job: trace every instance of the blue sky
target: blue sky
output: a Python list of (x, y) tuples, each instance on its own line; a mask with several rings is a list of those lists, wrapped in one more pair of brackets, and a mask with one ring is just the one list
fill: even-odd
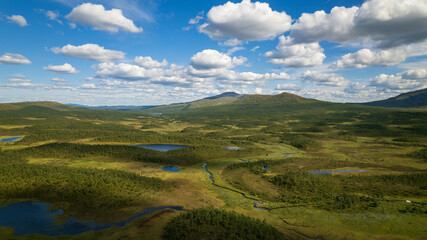
[(375, 0), (363, 1), (325, 0), (219, 1), (215, 0), (203, 1), (106, 0), (102, 1), (74, 0), (2, 0), (0, 6), (0, 102), (35, 101), (45, 100), (90, 105), (147, 105), (189, 101), (229, 91), (247, 94), (275, 94), (287, 92), (311, 98), (340, 102), (359, 102), (383, 99), (404, 92), (425, 88), (427, 84), (427, 2), (423, 0)]

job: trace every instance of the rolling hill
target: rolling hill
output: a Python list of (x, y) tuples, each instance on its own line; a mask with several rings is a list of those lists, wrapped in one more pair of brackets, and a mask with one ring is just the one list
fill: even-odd
[(426, 107), (427, 105), (427, 88), (425, 89), (419, 90), (401, 94), (395, 97), (383, 100), (363, 103), (358, 103), (358, 104), (370, 106), (386, 107), (407, 108)]

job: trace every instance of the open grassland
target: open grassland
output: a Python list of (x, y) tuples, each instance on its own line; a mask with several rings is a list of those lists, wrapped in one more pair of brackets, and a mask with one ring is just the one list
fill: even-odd
[[(65, 211), (65, 217), (73, 215), (83, 219), (110, 222), (114, 219), (126, 219), (145, 208), (152, 206), (182, 206), (187, 209), (213, 207), (236, 212), (259, 219), (276, 228), (288, 239), (419, 239), (427, 236), (427, 167), (426, 163), (427, 135), (427, 111), (418, 109), (387, 109), (294, 99), (293, 104), (283, 103), (283, 99), (265, 99), (261, 96), (256, 99), (242, 99), (227, 105), (185, 109), (181, 111), (165, 108), (162, 116), (149, 115), (149, 111), (162, 112), (162, 109), (128, 112), (93, 110), (51, 103), (47, 104), (0, 105), (0, 138), (24, 136), (21, 140), (11, 143), (0, 142), (0, 194), (3, 206), (14, 201), (33, 200), (50, 202)], [(181, 214), (172, 210), (164, 210), (137, 219), (124, 226), (71, 236), (55, 237), (30, 236), (14, 237), (12, 229), (0, 227), (0, 239), (160, 239), (167, 224), (172, 218)], [(161, 152), (129, 146), (139, 144), (183, 144), (191, 146), (183, 149)], [(363, 172), (316, 175), (307, 172), (314, 170), (339, 170), (360, 168)], [(161, 168), (170, 165), (177, 166), (181, 172), (164, 172)], [(215, 182), (213, 186), (203, 167), (204, 162)], [(253, 209), (255, 198), (258, 202), (256, 206), (271, 209), (270, 211)], [(227, 151), (224, 146), (241, 148)]]

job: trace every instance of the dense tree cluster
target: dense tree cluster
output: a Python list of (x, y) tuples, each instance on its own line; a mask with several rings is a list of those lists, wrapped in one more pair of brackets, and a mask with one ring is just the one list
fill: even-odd
[(60, 202), (64, 201), (83, 209), (95, 209), (99, 210), (125, 207), (134, 204), (142, 198), (170, 188), (166, 183), (159, 179), (146, 177), (131, 173), (115, 170), (105, 170), (81, 168), (73, 168), (62, 166), (23, 164), (0, 164), (0, 199), (36, 199), (51, 202)]
[(201, 239), (211, 240), (222, 239), (228, 239), (232, 240), (237, 239), (246, 239), (251, 240), (260, 239), (267, 240), (284, 239), (284, 235), (264, 221), (248, 217), (244, 215), (212, 208), (206, 208), (204, 209), (198, 209), (186, 212), (172, 219), (165, 228), (163, 238), (168, 240)]
[[(261, 166), (268, 166), (272, 169), (279, 165), (289, 165), (292, 160), (285, 161), (267, 161), (248, 162), (233, 164), (228, 166), (224, 174), (229, 175), (234, 174), (233, 170), (241, 168), (246, 168), (255, 174), (261, 175), (263, 179), (275, 185), (280, 193), (280, 197), (275, 197), (264, 194), (258, 195), (267, 200), (278, 202), (284, 202), (294, 204), (304, 204), (313, 205), (324, 209), (333, 210), (359, 211), (377, 207), (380, 201), (387, 200), (383, 197), (426, 197), (425, 189), (427, 189), (427, 173), (413, 173), (394, 175), (367, 175), (363, 176), (353, 175), (320, 175), (309, 173), (307, 168), (305, 171), (299, 171), (289, 166), (287, 172), (270, 176), (265, 174), (266, 172)], [(245, 191), (250, 191), (240, 183), (231, 182), (230, 183), (235, 187)]]

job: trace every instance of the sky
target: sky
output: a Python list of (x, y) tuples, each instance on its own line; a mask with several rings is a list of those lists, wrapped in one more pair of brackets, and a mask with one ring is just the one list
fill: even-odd
[(337, 102), (364, 102), (383, 99), (427, 87), (427, 0), (274, 0), (254, 1), (184, 0), (1, 0), (0, 8), (0, 102), (41, 101), (53, 101), (94, 106), (105, 105), (156, 105), (190, 101), (231, 91), (243, 94), (277, 94), (286, 92), (309, 98)]

